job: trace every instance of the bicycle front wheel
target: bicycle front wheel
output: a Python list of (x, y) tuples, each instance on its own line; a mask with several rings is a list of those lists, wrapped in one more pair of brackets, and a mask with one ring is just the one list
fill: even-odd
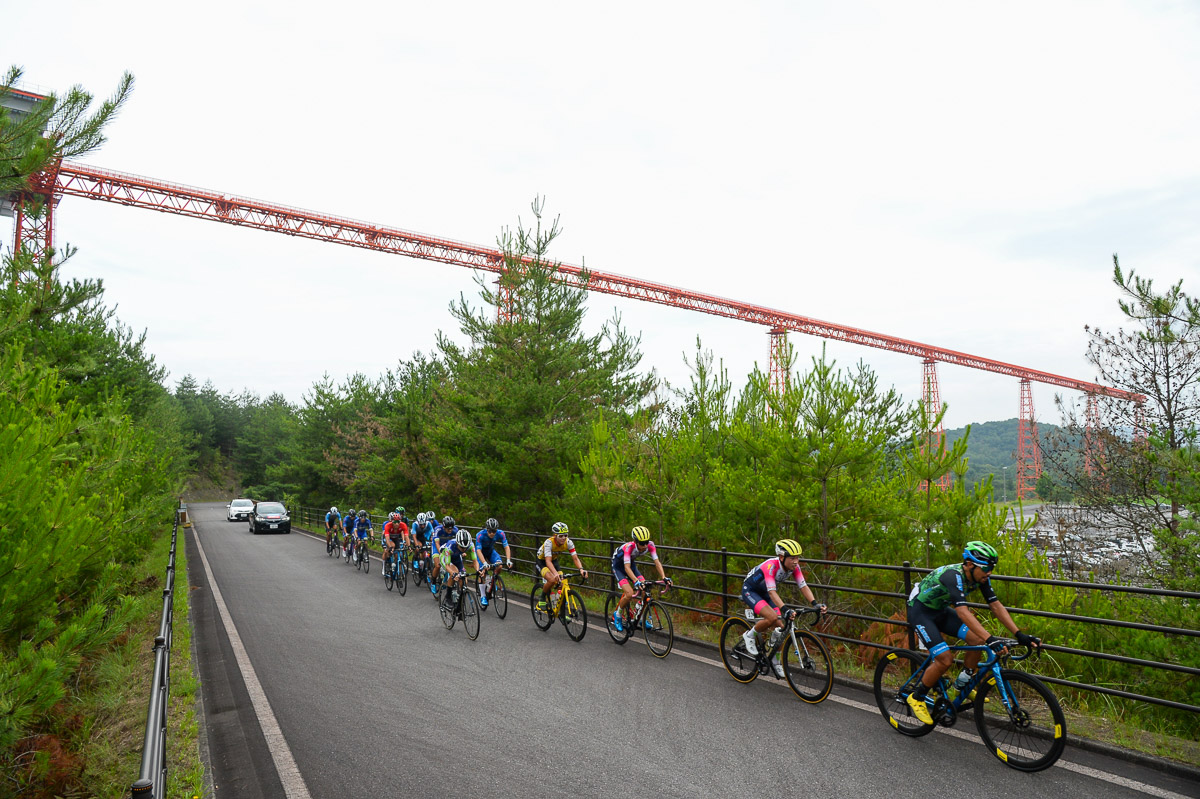
[(829, 695), (833, 682), (833, 670), (829, 653), (820, 638), (809, 631), (793, 629), (794, 640), (788, 639), (782, 648), (782, 662), (787, 682), (795, 694), (803, 701), (812, 704), (820, 703)]
[(390, 556), (385, 558), (383, 572), (384, 570), (384, 580), (387, 590), (391, 591), (396, 581), (393, 572), (393, 560)]
[(1065, 718), (1057, 699), (1047, 686), (1035, 676), (1016, 670), (1001, 670), (1002, 686), (992, 677), (984, 680), (978, 688), (973, 711), (978, 731), (984, 743), (995, 756), (1014, 769), (1026, 772), (1035, 772), (1048, 768), (1058, 760), (1065, 748), (1066, 740)]
[(720, 650), (722, 661), (728, 673), (739, 683), (751, 683), (758, 675), (758, 659), (747, 651), (743, 637), (746, 631), (751, 629), (750, 624), (739, 616), (729, 617), (723, 624), (719, 636)]
[(584, 637), (587, 630), (587, 612), (582, 597), (572, 589), (569, 589), (562, 598), (563, 608), (563, 620), (568, 634), (571, 639), (579, 643)]
[(398, 593), (402, 596), (406, 594), (408, 579), (408, 567), (407, 556), (399, 557), (398, 570), (398, 574), (396, 578), (396, 582)]
[(446, 629), (450, 630), (454, 627), (457, 615), (457, 609), (456, 604), (451, 599), (451, 588), (447, 587), (437, 596), (441, 619)]
[(920, 737), (933, 731), (934, 725), (924, 723), (914, 715), (907, 703), (907, 698), (920, 682), (924, 659), (910, 650), (896, 649), (887, 652), (877, 663), (874, 678), (874, 691), (878, 707), (885, 718), (898, 732), (911, 737)]
[(331, 557), (334, 551), (335, 547), (335, 541), (331, 536), (327, 541), (327, 556)]
[(489, 599), (490, 604), (495, 610), (497, 617), (501, 619), (505, 618), (508, 606), (506, 587), (502, 578), (500, 575), (496, 575), (493, 581), (491, 593)]
[(464, 626), (469, 639), (474, 640), (479, 636), (481, 618), (481, 607), (474, 592), (464, 589), (461, 601), (461, 610)]
[(364, 573), (369, 574), (370, 568), (370, 562), (369, 549), (364, 545), (362, 550), (363, 562), (363, 569)]
[(539, 607), (539, 604), (545, 602), (544, 596), (540, 585), (535, 581), (530, 597), (530, 604), (531, 610), (535, 624), (540, 630), (544, 631), (548, 630), (553, 622), (553, 617), (548, 606)]
[(619, 645), (623, 645), (629, 638), (631, 634), (631, 630), (630, 625), (622, 612), (622, 630), (617, 630), (614, 620), (614, 613), (618, 611), (618, 607), (619, 595), (610, 595), (606, 600), (604, 610), (606, 627), (611, 638)]
[(657, 658), (665, 658), (673, 648), (673, 624), (667, 608), (657, 601), (650, 601), (644, 610), (642, 617), (644, 640), (651, 651)]

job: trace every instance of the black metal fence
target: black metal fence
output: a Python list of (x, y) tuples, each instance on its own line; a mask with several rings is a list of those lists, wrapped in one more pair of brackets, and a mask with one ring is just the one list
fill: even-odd
[(167, 713), (169, 700), (170, 668), (177, 534), (182, 519), (186, 518), (186, 506), (181, 504), (177, 511), (172, 530), (162, 607), (162, 618), (158, 634), (154, 639), (153, 650), (155, 657), (149, 708), (147, 714), (139, 779), (131, 785), (131, 795), (137, 799), (161, 799), (165, 796), (167, 775), (166, 754)]
[[(915, 583), (932, 570), (909, 564), (893, 565), (809, 559), (802, 559), (810, 587), (830, 606), (831, 619), (820, 632), (834, 649), (868, 663), (867, 652), (903, 645), (917, 649), (913, 634), (906, 621), (906, 600)], [(747, 571), (766, 558), (764, 554), (655, 545), (674, 580), (677, 600), (663, 603), (698, 620), (711, 619), (715, 626), (741, 609), (740, 588)], [(1007, 607), (1014, 618), (1024, 616), (1154, 633), (1180, 646), (1200, 646), (1200, 629), (1038, 610), (1033, 608)], [(1180, 602), (1184, 609), (1192, 608), (1191, 618), (1200, 621), (1200, 593), (1086, 582), (994, 575), (993, 581), (1094, 592), (1148, 596)], [(615, 548), (625, 540), (572, 537), (582, 562), (590, 573), (588, 581), (575, 581), (574, 585), (600, 594), (615, 593), (617, 583), (608, 565)], [(1192, 677), (1200, 677), (1200, 667), (1046, 643), (1046, 653), (1120, 663), (1134, 667)], [(1200, 706), (1134, 691), (1038, 673), (1041, 680), (1068, 688), (1200, 714)], [(518, 573), (535, 576), (533, 553), (549, 534), (505, 531), (514, 551), (514, 563), (523, 567)], [(298, 512), (299, 522), (324, 530), (325, 509), (303, 508)], [(816, 581), (814, 577), (820, 573), (850, 573), (852, 585)], [(856, 612), (865, 597), (878, 604), (874, 613)], [(879, 574), (893, 575), (890, 588)], [(984, 604), (971, 603), (972, 608), (987, 608)]]

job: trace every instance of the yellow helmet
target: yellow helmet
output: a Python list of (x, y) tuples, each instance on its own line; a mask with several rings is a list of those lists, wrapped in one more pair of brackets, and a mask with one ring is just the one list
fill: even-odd
[(802, 553), (802, 549), (799, 543), (792, 539), (783, 539), (776, 542), (775, 553), (780, 560), (788, 556), (794, 556), (799, 557)]
[(632, 536), (634, 540), (639, 543), (646, 543), (650, 541), (651, 533), (647, 527), (638, 525), (632, 529)]

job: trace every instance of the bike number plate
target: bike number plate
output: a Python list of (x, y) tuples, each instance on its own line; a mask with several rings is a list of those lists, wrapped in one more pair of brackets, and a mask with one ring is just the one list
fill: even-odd
[(744, 610), (744, 612), (746, 619), (751, 620), (755, 620), (755, 614), (753, 609), (748, 608)]

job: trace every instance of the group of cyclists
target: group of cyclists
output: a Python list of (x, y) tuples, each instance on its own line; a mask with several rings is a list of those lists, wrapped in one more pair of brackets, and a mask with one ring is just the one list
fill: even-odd
[[(942, 634), (954, 636), (970, 645), (982, 644), (994, 649), (1002, 648), (1005, 642), (988, 632), (967, 605), (969, 595), (978, 591), (995, 616), (1023, 646), (1039, 647), (1041, 640), (1020, 630), (993, 590), (989, 578), (1000, 557), (995, 548), (983, 541), (971, 541), (965, 545), (960, 563), (947, 564), (929, 573), (914, 587), (907, 601), (908, 621), (935, 660), (924, 674), (923, 683), (907, 700), (914, 716), (931, 725), (928, 693), (954, 661)], [(512, 568), (512, 551), (506, 535), (493, 517), (474, 535), (459, 526), (449, 514), (439, 522), (435, 512), (420, 513), (411, 527), (402, 506), (391, 512), (381, 534), (387, 556), (406, 553), (415, 569), (426, 554), (432, 558), (430, 589), (434, 594), (441, 570), (451, 579), (465, 578), (467, 560), (471, 560), (480, 579), (480, 604), (486, 608), (494, 577), (501, 567)], [(740, 598), (757, 616), (756, 624), (743, 635), (745, 650), (757, 658), (759, 643), (796, 614), (780, 597), (779, 584), (790, 577), (806, 600), (824, 616), (828, 609), (815, 596), (800, 567), (802, 546), (792, 538), (776, 541), (775, 555), (749, 569), (742, 586)], [(611, 622), (622, 631), (627, 606), (646, 581), (638, 565), (639, 558), (649, 559), (665, 587), (671, 586), (648, 528), (640, 525), (631, 529), (630, 539), (614, 550), (609, 566), (621, 593)], [(550, 535), (533, 551), (542, 579), (541, 607), (546, 608), (562, 581), (559, 559), (568, 555), (584, 580), (588, 577), (564, 522), (555, 522)], [(332, 506), (326, 516), (327, 545), (341, 534), (343, 556), (353, 557), (354, 546), (363, 546), (374, 537), (368, 511), (351, 509), (343, 516)], [(956, 682), (964, 686), (978, 664), (982, 653), (973, 650), (966, 656), (964, 668)], [(776, 657), (771, 664), (775, 677), (784, 679), (784, 669)]]

